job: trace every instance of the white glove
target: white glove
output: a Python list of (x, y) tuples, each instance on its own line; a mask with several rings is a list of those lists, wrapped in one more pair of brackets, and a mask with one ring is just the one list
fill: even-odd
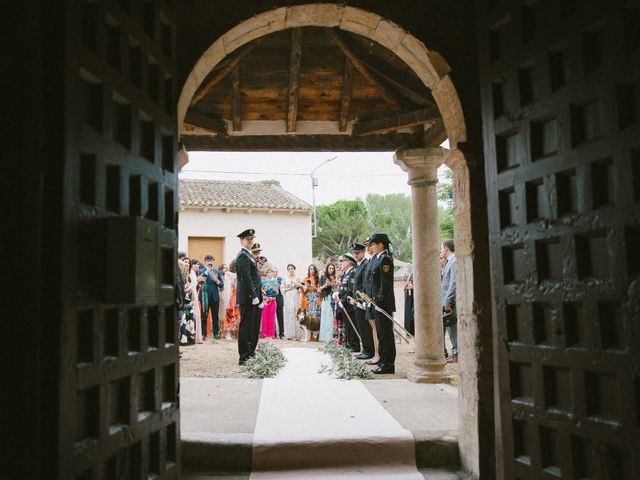
[(365, 310), (365, 306), (363, 302), (357, 302), (357, 307), (363, 310)]
[(262, 303), (259, 303), (258, 308), (261, 309), (264, 307), (264, 302), (260, 302)]
[(338, 304), (340, 308), (344, 308), (343, 303), (339, 300), (338, 299)]
[(338, 300), (339, 296), (338, 292), (334, 292), (332, 295), (334, 299), (334, 300)]
[(376, 311), (381, 312), (383, 312), (383, 309), (382, 309), (378, 306), (377, 305), (374, 307)]
[(258, 305), (260, 303), (258, 298), (256, 296), (252, 301), (252, 305)]

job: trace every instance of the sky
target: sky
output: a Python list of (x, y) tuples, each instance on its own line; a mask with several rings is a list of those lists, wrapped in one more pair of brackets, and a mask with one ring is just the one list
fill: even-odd
[[(393, 162), (393, 152), (221, 152), (189, 152), (189, 162), (178, 175), (182, 179), (204, 179), (258, 181), (271, 179), (278, 180), (284, 189), (308, 203), (313, 205), (313, 190), (311, 184), (311, 173), (314, 168), (319, 167), (315, 173), (318, 183), (315, 189), (315, 205), (331, 204), (338, 200), (364, 198), (370, 193), (385, 195), (395, 193), (410, 195), (410, 188), (407, 184), (407, 174)], [(325, 160), (334, 159), (321, 166)]]

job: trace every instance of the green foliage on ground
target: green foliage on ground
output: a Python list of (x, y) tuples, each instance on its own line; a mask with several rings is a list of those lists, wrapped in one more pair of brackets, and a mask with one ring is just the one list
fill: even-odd
[(321, 371), (332, 373), (338, 379), (348, 380), (357, 379), (363, 380), (372, 378), (370, 372), (366, 369), (365, 364), (356, 360), (351, 352), (344, 346), (331, 343), (327, 343), (318, 350), (329, 355), (332, 359), (332, 367), (324, 365)]
[(255, 357), (248, 359), (245, 364), (241, 366), (241, 372), (249, 378), (267, 378), (274, 377), (284, 365), (286, 360), (280, 349), (275, 344), (268, 342), (260, 342), (257, 347)]

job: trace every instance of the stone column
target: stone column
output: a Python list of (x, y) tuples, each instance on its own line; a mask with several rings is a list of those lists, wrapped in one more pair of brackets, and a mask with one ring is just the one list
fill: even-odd
[(440, 246), (437, 203), (437, 168), (443, 163), (445, 150), (439, 147), (398, 150), (393, 161), (408, 173), (412, 202), (412, 238), (414, 285), (415, 335), (415, 368), (407, 374), (409, 380), (419, 383), (444, 383), (450, 381), (451, 376), (447, 369), (443, 349), (444, 334), (441, 314), (439, 256)]

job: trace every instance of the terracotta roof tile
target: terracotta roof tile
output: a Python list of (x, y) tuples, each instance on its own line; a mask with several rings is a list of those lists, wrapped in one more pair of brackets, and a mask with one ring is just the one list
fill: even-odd
[(179, 183), (179, 191), (180, 205), (187, 207), (219, 207), (252, 208), (284, 209), (311, 210), (310, 205), (276, 185), (269, 185), (258, 182), (205, 180), (181, 179)]

